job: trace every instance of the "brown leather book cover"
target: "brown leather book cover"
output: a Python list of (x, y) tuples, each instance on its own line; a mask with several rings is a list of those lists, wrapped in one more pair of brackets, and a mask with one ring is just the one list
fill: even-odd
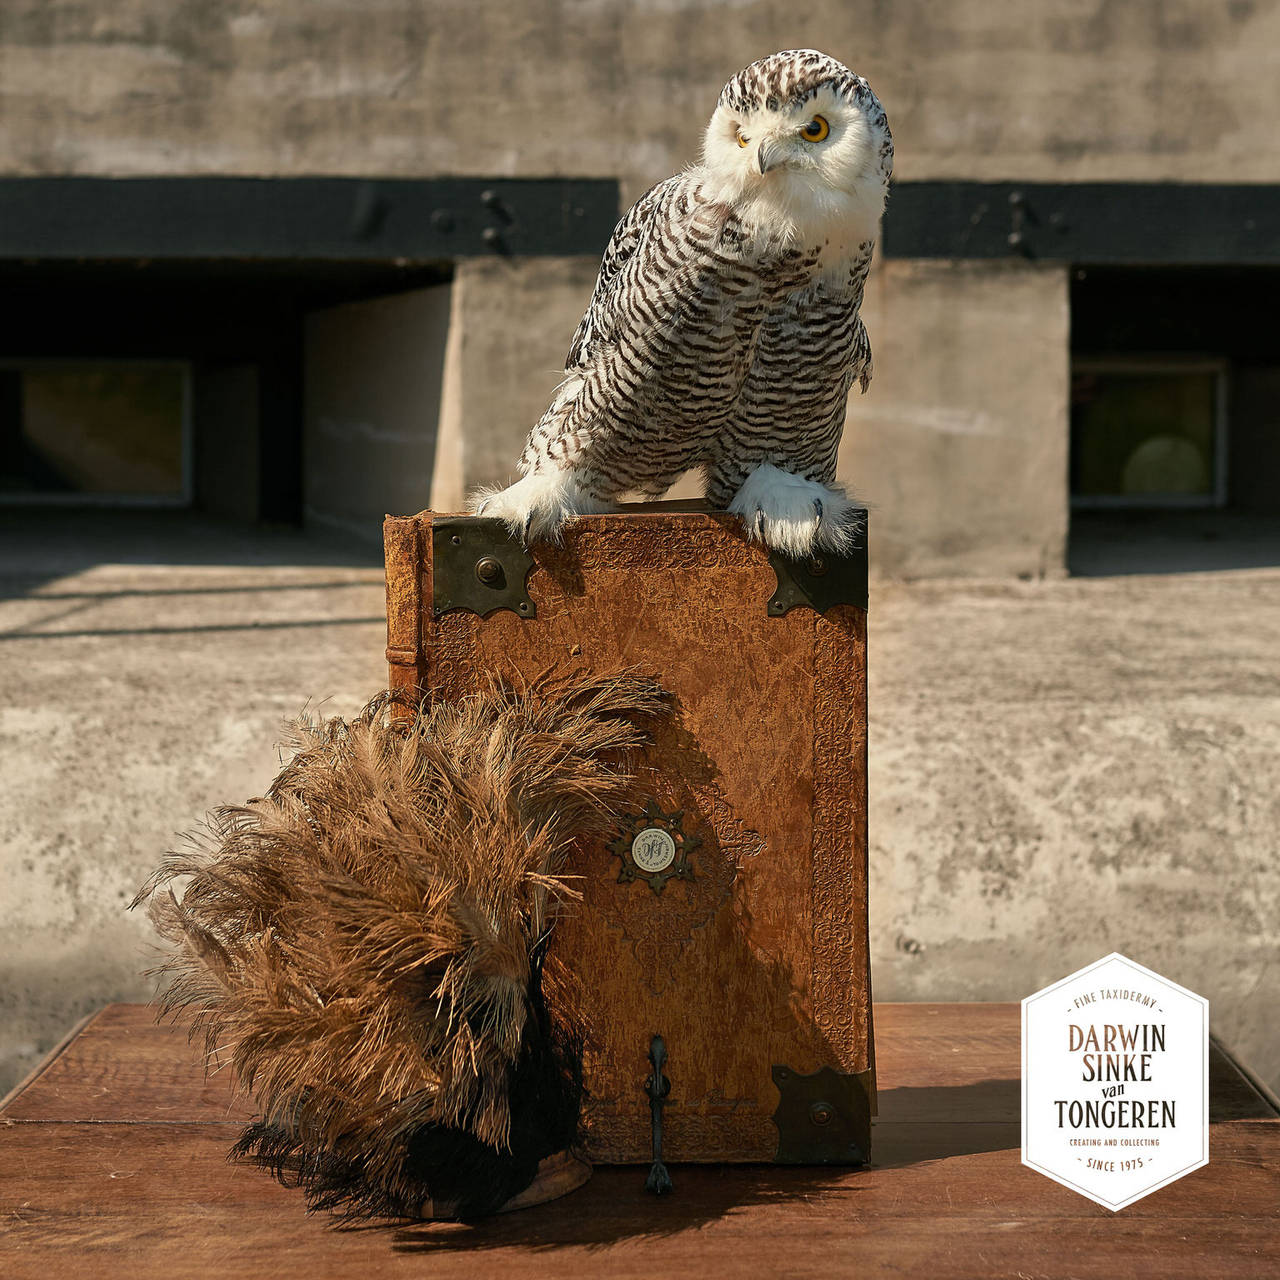
[(583, 900), (564, 914), (551, 945), (574, 966), (588, 997), (594, 1036), (586, 1058), (588, 1154), (599, 1162), (646, 1162), (651, 1150), (648, 1053), (653, 1034), (664, 1037), (671, 1090), (663, 1121), (666, 1160), (860, 1163), (869, 1156), (869, 1118), (875, 1099), (867, 923), (865, 554), (795, 565), (747, 541), (737, 518), (670, 503), (571, 520), (559, 545), (519, 546), (496, 521), (429, 513), (385, 522), (391, 684), (465, 695), (485, 670), (528, 678), (556, 665), (601, 671), (636, 665), (674, 694), (676, 710), (642, 763), (642, 803), (620, 823), (613, 841), (581, 847), (574, 867)]

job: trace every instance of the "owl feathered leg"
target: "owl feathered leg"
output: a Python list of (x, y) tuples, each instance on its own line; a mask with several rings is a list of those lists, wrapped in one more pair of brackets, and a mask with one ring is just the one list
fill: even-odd
[(475, 514), (503, 519), (513, 535), (527, 544), (534, 539), (557, 540), (566, 520), (573, 515), (605, 512), (616, 509), (616, 504), (599, 497), (571, 470), (542, 470), (532, 472), (506, 488), (479, 489), (472, 495), (471, 504)]
[(617, 509), (611, 499), (619, 487), (604, 480), (599, 469), (592, 466), (584, 451), (590, 434), (583, 429), (583, 408), (591, 404), (589, 383), (599, 376), (599, 370), (567, 372), (547, 410), (531, 432), (518, 466), (523, 478), (504, 488), (482, 488), (471, 494), (471, 509), (478, 515), (500, 518), (527, 545), (532, 539), (558, 540), (565, 521), (574, 515), (600, 513)]
[(794, 558), (806, 558), (821, 550), (843, 553), (850, 549), (857, 534), (860, 510), (842, 490), (828, 487), (764, 462), (749, 475), (728, 506), (729, 511), (743, 517), (749, 537)]

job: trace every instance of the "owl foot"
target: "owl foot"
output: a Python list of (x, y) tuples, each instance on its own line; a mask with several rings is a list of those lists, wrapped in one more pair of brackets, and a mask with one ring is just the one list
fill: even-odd
[(533, 473), (503, 489), (480, 489), (472, 495), (471, 505), (475, 514), (502, 519), (512, 534), (526, 545), (533, 539), (558, 540), (564, 522), (573, 515), (604, 512), (616, 509), (613, 504), (596, 497), (583, 487), (570, 472), (554, 471)]
[(743, 518), (751, 538), (796, 559), (810, 556), (820, 549), (840, 553), (850, 550), (859, 529), (860, 509), (842, 493), (765, 463), (756, 468), (743, 484), (729, 505), (729, 510)]

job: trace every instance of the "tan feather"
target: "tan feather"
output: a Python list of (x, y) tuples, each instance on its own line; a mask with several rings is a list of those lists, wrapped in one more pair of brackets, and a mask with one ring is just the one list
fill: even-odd
[(358, 1168), (361, 1190), (329, 1198), (404, 1210), (422, 1192), (405, 1173), (408, 1136), (439, 1125), (461, 1130), (495, 1150), (509, 1147), (512, 1123), (508, 1083), (529, 1042), (545, 990), (570, 1020), (581, 1016), (570, 975), (550, 966), (543, 986), (540, 944), (559, 911), (578, 895), (562, 874), (574, 840), (603, 832), (630, 792), (627, 755), (645, 741), (644, 724), (665, 708), (657, 685), (630, 672), (592, 679), (548, 674), (516, 688), (493, 681), (461, 701), (414, 705), (401, 695), (384, 692), (351, 721), (302, 717), (289, 725), (288, 759), (264, 798), (214, 812), (205, 835), (167, 857), (139, 894), (172, 950), (161, 972), (163, 1012), (187, 1017), (211, 1061), (227, 1058), (276, 1137), (254, 1139), (261, 1150), (276, 1141), (304, 1159)]

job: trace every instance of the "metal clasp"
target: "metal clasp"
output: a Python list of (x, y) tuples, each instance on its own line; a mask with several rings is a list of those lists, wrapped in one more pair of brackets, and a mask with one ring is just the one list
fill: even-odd
[(772, 1067), (772, 1077), (781, 1097), (773, 1117), (780, 1138), (775, 1160), (780, 1163), (811, 1164), (866, 1164), (870, 1159), (874, 1080), (873, 1070), (845, 1074), (827, 1066), (806, 1075), (780, 1063)]
[(645, 1185), (645, 1190), (656, 1195), (663, 1195), (673, 1191), (673, 1184), (662, 1158), (662, 1112), (667, 1102), (671, 1087), (670, 1081), (662, 1070), (667, 1057), (665, 1043), (661, 1035), (653, 1035), (648, 1058), (654, 1069), (644, 1087), (650, 1102), (652, 1126), (653, 1163)]

